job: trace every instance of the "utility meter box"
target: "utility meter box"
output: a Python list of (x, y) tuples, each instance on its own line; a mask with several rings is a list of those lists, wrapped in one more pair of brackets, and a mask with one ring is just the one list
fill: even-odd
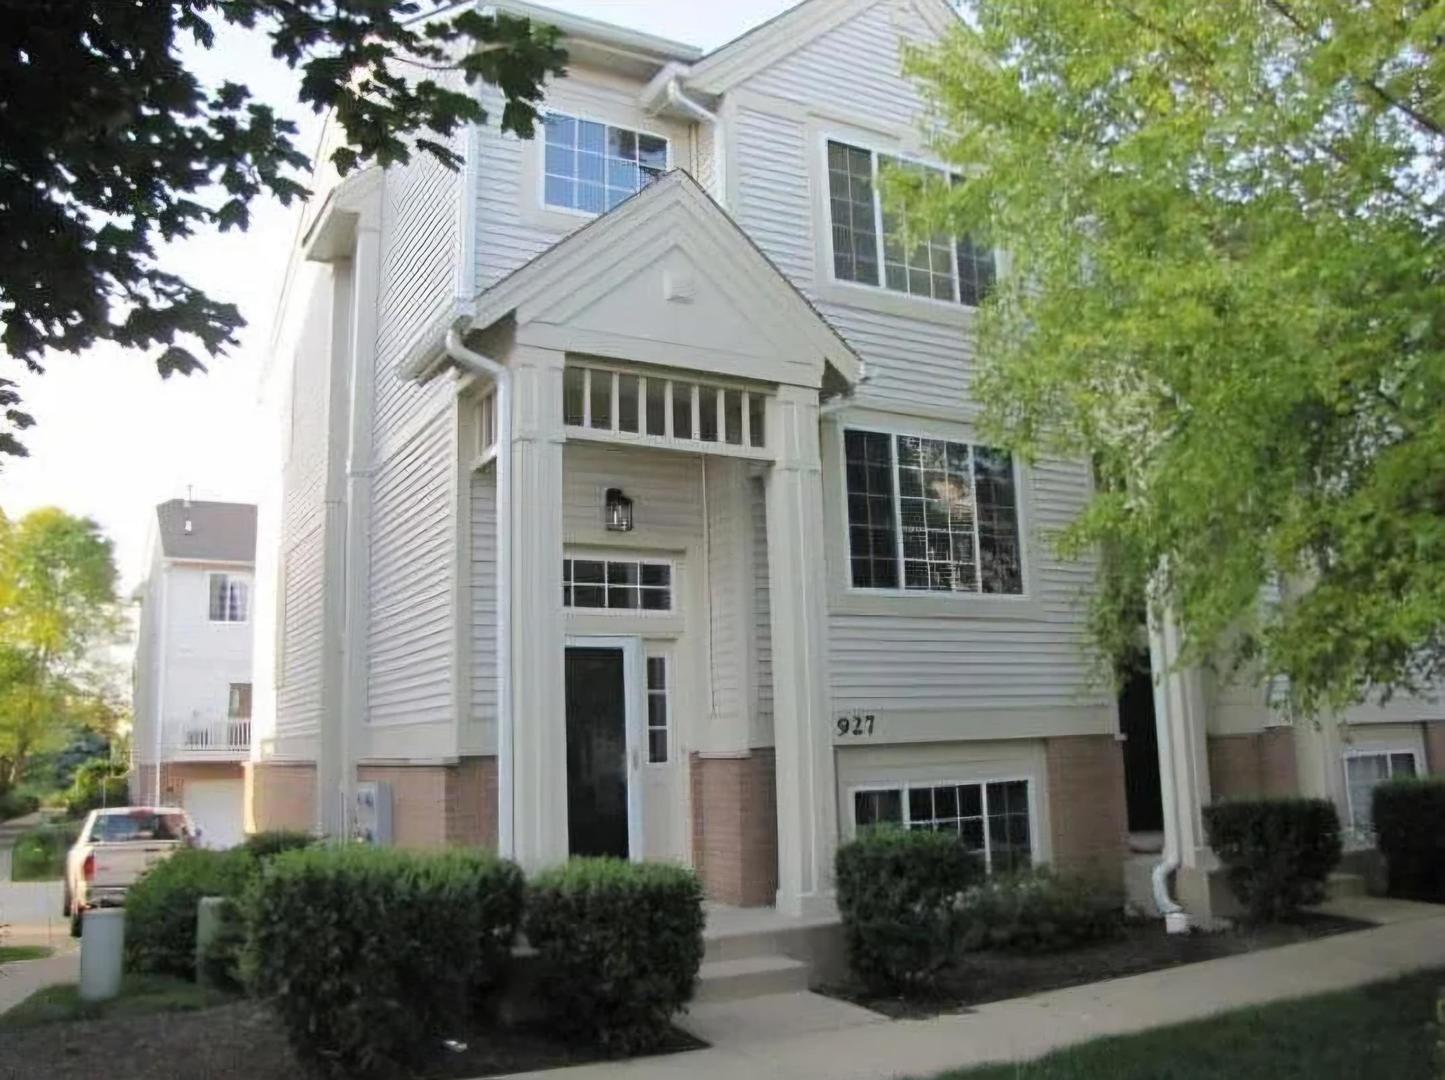
[(392, 787), (387, 781), (361, 781), (356, 784), (353, 819), (355, 839), (378, 846), (390, 846), (392, 842)]

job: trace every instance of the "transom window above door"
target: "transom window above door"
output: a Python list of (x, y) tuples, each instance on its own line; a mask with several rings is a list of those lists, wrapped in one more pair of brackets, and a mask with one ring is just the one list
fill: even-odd
[(672, 610), (672, 567), (669, 563), (640, 560), (565, 558), (563, 562), (563, 607), (579, 609), (639, 610), (653, 612), (667, 612)]
[(607, 211), (661, 176), (668, 168), (668, 141), (663, 137), (554, 112), (545, 115), (545, 129), (543, 193), (545, 206), (596, 214)]
[(881, 173), (893, 168), (924, 177), (933, 176), (952, 184), (956, 179), (947, 170), (831, 140), (826, 144), (834, 279), (841, 281), (880, 287), (918, 297), (978, 306), (996, 284), (995, 252), (970, 238), (939, 234), (926, 237), (906, 236), (902, 220), (885, 209), (879, 182)]
[(1016, 481), (1011, 456), (1004, 451), (966, 443), (873, 431), (846, 430), (844, 444), (851, 585), (855, 588), (1014, 595), (1024, 592)]

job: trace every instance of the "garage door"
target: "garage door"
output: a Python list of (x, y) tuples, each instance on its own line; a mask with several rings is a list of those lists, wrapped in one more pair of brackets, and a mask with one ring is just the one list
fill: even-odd
[(243, 820), (243, 780), (230, 780), (186, 781), (183, 790), (183, 805), (202, 832), (201, 841), (206, 848), (226, 848), (238, 844), (244, 839)]

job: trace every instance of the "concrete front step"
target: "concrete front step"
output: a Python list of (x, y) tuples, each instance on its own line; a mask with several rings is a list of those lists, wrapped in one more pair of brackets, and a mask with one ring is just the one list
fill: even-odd
[(779, 955), (762, 955), (710, 961), (702, 964), (693, 1000), (700, 1003), (738, 1000), (772, 994), (806, 990), (809, 979), (809, 966), (806, 962)]

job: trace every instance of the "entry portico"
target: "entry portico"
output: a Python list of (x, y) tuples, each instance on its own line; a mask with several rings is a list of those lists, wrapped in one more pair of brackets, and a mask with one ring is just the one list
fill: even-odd
[[(818, 410), (823, 397), (844, 392), (860, 378), (859, 358), (687, 173), (675, 171), (501, 280), (459, 313), (467, 347), (503, 366), (496, 379), (463, 379), (463, 468), (508, 472), (510, 496), (496, 511), (510, 533), (510, 567), (497, 627), (511, 642), (498, 713), (498, 783), (503, 848), (531, 870), (627, 837), (627, 854), (701, 863), (703, 797), (691, 774), (706, 760), (771, 755), (776, 777), (777, 903), (799, 915), (827, 906), (838, 815), (825, 669), (826, 613)], [(431, 350), (411, 361), (406, 374), (425, 381), (448, 365), (448, 353)], [(635, 529), (606, 528), (605, 503), (635, 499)], [(600, 822), (610, 813), (626, 814), (626, 828)], [(767, 641), (769, 664), (757, 656), (757, 638)], [(569, 802), (588, 827), (569, 822)], [(496, 412), (506, 400), (511, 423)]]

